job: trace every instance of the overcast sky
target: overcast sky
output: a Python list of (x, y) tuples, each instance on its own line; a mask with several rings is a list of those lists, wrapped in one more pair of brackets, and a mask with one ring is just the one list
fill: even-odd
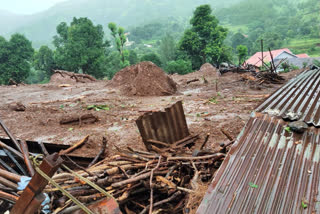
[(0, 0), (0, 9), (19, 14), (31, 14), (45, 10), (49, 8), (59, 2), (66, 1), (64, 0)]

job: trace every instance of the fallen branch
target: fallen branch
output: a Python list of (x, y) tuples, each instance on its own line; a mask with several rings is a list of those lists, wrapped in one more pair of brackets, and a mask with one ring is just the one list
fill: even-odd
[(94, 122), (98, 121), (98, 118), (92, 114), (84, 114), (86, 115), (76, 116), (72, 116), (65, 118), (61, 119), (60, 122), (61, 125), (69, 124), (76, 125), (80, 125), (81, 127), (81, 124), (96, 123)]
[(89, 135), (87, 135), (87, 136), (77, 143), (65, 150), (60, 151), (59, 154), (60, 155), (65, 155), (71, 152), (77, 148), (81, 146), (85, 143), (86, 143), (89, 138)]
[(215, 153), (217, 154), (203, 156), (195, 157), (171, 157), (167, 158), (167, 161), (180, 160), (190, 160), (188, 161), (194, 160), (209, 159), (214, 158), (212, 159), (217, 160), (223, 157), (225, 157), (225, 154), (219, 153)]
[[(180, 195), (181, 195), (181, 192), (179, 191), (175, 192), (174, 194), (168, 198), (161, 201), (155, 203), (153, 206), (156, 207), (169, 202), (171, 201)], [(140, 213), (141, 214), (145, 214), (149, 208), (151, 206), (149, 205), (143, 209)]]
[(103, 137), (102, 141), (102, 145), (101, 149), (97, 155), (88, 166), (89, 167), (90, 167), (95, 164), (98, 160), (104, 153), (105, 149), (106, 149), (107, 141), (105, 137)]
[(156, 167), (151, 170), (150, 181), (150, 205), (149, 214), (152, 214), (153, 204), (153, 187), (152, 182), (154, 171), (158, 169), (161, 161), (161, 156), (160, 156), (157, 164)]

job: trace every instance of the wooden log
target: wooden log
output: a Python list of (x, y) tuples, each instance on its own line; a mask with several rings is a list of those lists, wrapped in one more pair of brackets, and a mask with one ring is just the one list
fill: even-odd
[(215, 153), (217, 154), (203, 156), (195, 157), (170, 157), (166, 160), (168, 161), (179, 160), (187, 160), (189, 161), (194, 160), (209, 159), (217, 160), (221, 158), (225, 157), (225, 154), (219, 153)]
[(24, 158), (21, 152), (20, 152), (9, 146), (1, 141), (0, 142), (0, 147), (4, 148), (5, 149), (6, 149), (11, 152), (15, 155), (18, 156), (22, 161)]
[[(28, 185), (23, 192), (19, 199), (14, 206), (11, 211), (11, 214), (23, 214), (30, 204), (35, 197), (44, 190), (45, 187), (48, 183), (48, 181), (42, 177), (39, 173), (35, 173)], [(63, 161), (59, 156), (56, 152), (55, 154), (49, 156), (43, 160), (40, 166), (39, 169), (50, 177), (52, 177), (54, 173), (55, 173), (62, 163)]]
[(87, 142), (87, 141), (89, 137), (89, 135), (88, 135), (80, 141), (75, 144), (67, 149), (65, 150), (60, 151), (59, 154), (61, 155), (65, 155), (71, 152), (77, 148), (81, 146), (86, 142)]
[[(147, 173), (137, 176), (136, 177), (125, 180), (115, 183), (114, 182), (111, 186), (114, 188), (117, 188), (128, 184), (136, 182), (140, 180), (145, 179), (149, 177), (150, 177), (152, 172), (147, 172)], [(162, 175), (167, 173), (168, 171), (166, 170), (164, 171), (156, 171), (152, 174), (157, 175)]]
[(21, 178), (21, 176), (7, 171), (2, 169), (0, 169), (0, 176), (5, 178), (8, 179), (9, 179), (16, 182), (20, 182)]
[(24, 214), (30, 214), (39, 213), (41, 208), (41, 203), (45, 200), (46, 196), (42, 193), (40, 193), (36, 195), (32, 200), (24, 212)]
[(79, 125), (89, 123), (94, 123), (98, 121), (98, 117), (97, 117), (90, 113), (91, 114), (86, 114), (79, 116), (68, 116), (70, 117), (60, 119), (60, 124), (63, 125), (68, 124)]
[(21, 145), (21, 150), (23, 154), (24, 157), (24, 161), (26, 165), (29, 172), (29, 175), (32, 177), (33, 176), (35, 172), (34, 173), (34, 169), (30, 160), (29, 157), (30, 154), (29, 153), (28, 147), (26, 141), (22, 140), (21, 139), (20, 147)]
[(19, 151), (21, 152), (20, 144), (9, 130), (1, 119), (0, 120), (0, 125), (11, 140)]
[(0, 183), (7, 187), (9, 187), (15, 190), (17, 190), (18, 186), (15, 182), (14, 184), (13, 182), (6, 179), (2, 177), (0, 177)]
[(10, 201), (15, 202), (20, 198), (16, 196), (2, 191), (0, 189), (0, 197), (1, 199), (5, 199)]
[(103, 136), (102, 142), (102, 146), (98, 154), (97, 155), (88, 166), (89, 167), (90, 167), (95, 164), (98, 160), (104, 153), (106, 148), (107, 142), (106, 138), (104, 137)]
[[(178, 191), (176, 192), (171, 196), (168, 198), (155, 203), (154, 204), (153, 206), (156, 207), (169, 202), (173, 200), (180, 195), (182, 194), (180, 193), (182, 192)], [(143, 209), (140, 213), (141, 214), (145, 214), (150, 207), (150, 205), (149, 205)]]

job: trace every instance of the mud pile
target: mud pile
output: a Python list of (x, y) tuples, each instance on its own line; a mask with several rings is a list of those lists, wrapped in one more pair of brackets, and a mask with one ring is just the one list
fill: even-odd
[(53, 75), (52, 75), (50, 79), (50, 83), (59, 84), (64, 84), (69, 83), (67, 84), (78, 83), (84, 83), (93, 82), (97, 80), (93, 77), (89, 75), (85, 74), (80, 74), (67, 71), (59, 70), (55, 70)]
[(206, 63), (201, 66), (199, 71), (203, 73), (217, 73), (217, 69), (211, 64), (210, 63)]
[(125, 95), (132, 96), (132, 95), (141, 96), (159, 96), (170, 95), (175, 94), (177, 90), (176, 83), (160, 68), (151, 62), (141, 62), (141, 63), (127, 67), (123, 69), (116, 73), (112, 80), (112, 86), (116, 87), (120, 87), (120, 91)]

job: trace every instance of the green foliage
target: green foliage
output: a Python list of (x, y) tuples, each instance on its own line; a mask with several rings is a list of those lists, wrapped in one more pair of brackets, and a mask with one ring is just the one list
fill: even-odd
[(140, 44), (141, 44), (147, 41), (156, 40), (161, 40), (168, 35), (172, 35), (176, 37), (180, 37), (182, 32), (184, 31), (184, 27), (186, 22), (185, 19), (181, 20), (178, 19), (174, 17), (170, 17), (160, 21), (153, 22), (143, 25), (134, 27), (129, 30), (130, 32), (130, 37), (129, 35), (130, 40), (135, 41), (135, 43)]
[(288, 126), (284, 128), (284, 130), (290, 133), (292, 132), (290, 127)]
[(191, 28), (186, 30), (183, 36), (180, 41), (179, 45), (179, 49), (186, 52), (192, 61), (193, 68), (198, 69), (203, 63), (209, 62), (212, 64), (220, 64), (222, 61), (220, 57), (223, 51), (223, 42), (227, 35), (227, 29), (222, 27), (218, 25), (219, 21), (215, 16), (211, 15), (212, 11), (210, 5), (202, 5), (197, 7), (192, 18), (190, 19)]
[(241, 65), (245, 60), (248, 54), (248, 48), (246, 46), (242, 45), (238, 45), (237, 48), (236, 48), (239, 61), (239, 65)]
[(218, 102), (217, 97), (211, 97), (208, 101), (210, 102), (208, 103), (214, 104), (218, 104)]
[(308, 207), (307, 203), (303, 200), (302, 199), (301, 206), (304, 210), (305, 209)]
[(125, 67), (122, 63), (120, 57), (119, 52), (115, 51), (112, 52), (106, 56), (105, 65), (105, 75), (106, 75), (108, 79), (112, 79), (115, 73), (119, 71), (120, 70)]
[(125, 64), (129, 64), (128, 60), (129, 54), (124, 48), (124, 45), (127, 39), (124, 33), (124, 28), (120, 27), (118, 28), (115, 23), (112, 23), (112, 22), (108, 24), (108, 27), (111, 32), (112, 37), (114, 37), (116, 48), (120, 55), (122, 63)]
[(44, 71), (47, 77), (48, 79), (52, 73), (52, 71), (55, 67), (56, 66), (54, 60), (54, 54), (52, 50), (47, 46), (41, 46), (39, 50), (35, 52), (33, 59), (33, 67), (37, 70)]
[(166, 36), (161, 39), (161, 41), (159, 49), (160, 58), (163, 65), (167, 65), (168, 62), (176, 59), (177, 51), (176, 43), (174, 39), (170, 34), (166, 34)]
[(97, 78), (102, 78), (104, 75), (104, 71), (105, 53), (106, 49), (109, 45), (109, 42), (103, 42), (104, 33), (101, 25), (94, 26), (91, 20), (87, 18), (74, 18), (69, 27), (65, 22), (60, 23), (57, 27), (57, 31), (58, 35), (55, 36), (53, 42), (56, 48), (55, 59), (57, 66), (63, 69), (75, 72), (81, 72), (95, 76)]
[(176, 61), (169, 61), (166, 66), (165, 69), (166, 72), (170, 74), (178, 73), (179, 74), (186, 74), (192, 72), (192, 66), (191, 61), (187, 61), (180, 59)]
[(133, 50), (129, 50), (129, 55), (128, 59), (131, 66), (132, 65), (136, 64), (140, 61), (139, 60), (137, 53)]
[(24, 81), (28, 84), (39, 84), (37, 83), (41, 84), (48, 83), (50, 79), (50, 78), (47, 73), (46, 71), (38, 70), (33, 69), (35, 68), (31, 68), (28, 78)]
[(313, 64), (319, 67), (320, 67), (320, 61), (315, 59), (313, 60)]
[(8, 84), (9, 79), (12, 79), (17, 82), (21, 82), (26, 80), (29, 75), (30, 71), (30, 61), (32, 58), (34, 51), (29, 40), (26, 39), (24, 35), (18, 34), (13, 34), (8, 42), (2, 37), (0, 37), (0, 84)]
[(106, 110), (110, 110), (110, 107), (107, 105), (89, 105), (85, 108), (88, 110), (94, 109), (95, 111)]
[(259, 36), (257, 40), (255, 42), (253, 48), (253, 52), (257, 52), (261, 51), (261, 38), (263, 41), (264, 51), (268, 50), (269, 47), (272, 50), (281, 48), (283, 44), (283, 39), (281, 35), (275, 32), (266, 32)]
[(141, 57), (140, 61), (150, 61), (157, 65), (157, 66), (161, 67), (162, 64), (159, 56), (155, 53), (149, 53), (151, 54), (146, 54)]
[(290, 71), (290, 65), (286, 62), (285, 62), (281, 64), (281, 68), (283, 69), (283, 73), (286, 73)]
[(249, 186), (252, 188), (258, 188), (258, 185), (255, 184), (251, 182), (249, 182)]

